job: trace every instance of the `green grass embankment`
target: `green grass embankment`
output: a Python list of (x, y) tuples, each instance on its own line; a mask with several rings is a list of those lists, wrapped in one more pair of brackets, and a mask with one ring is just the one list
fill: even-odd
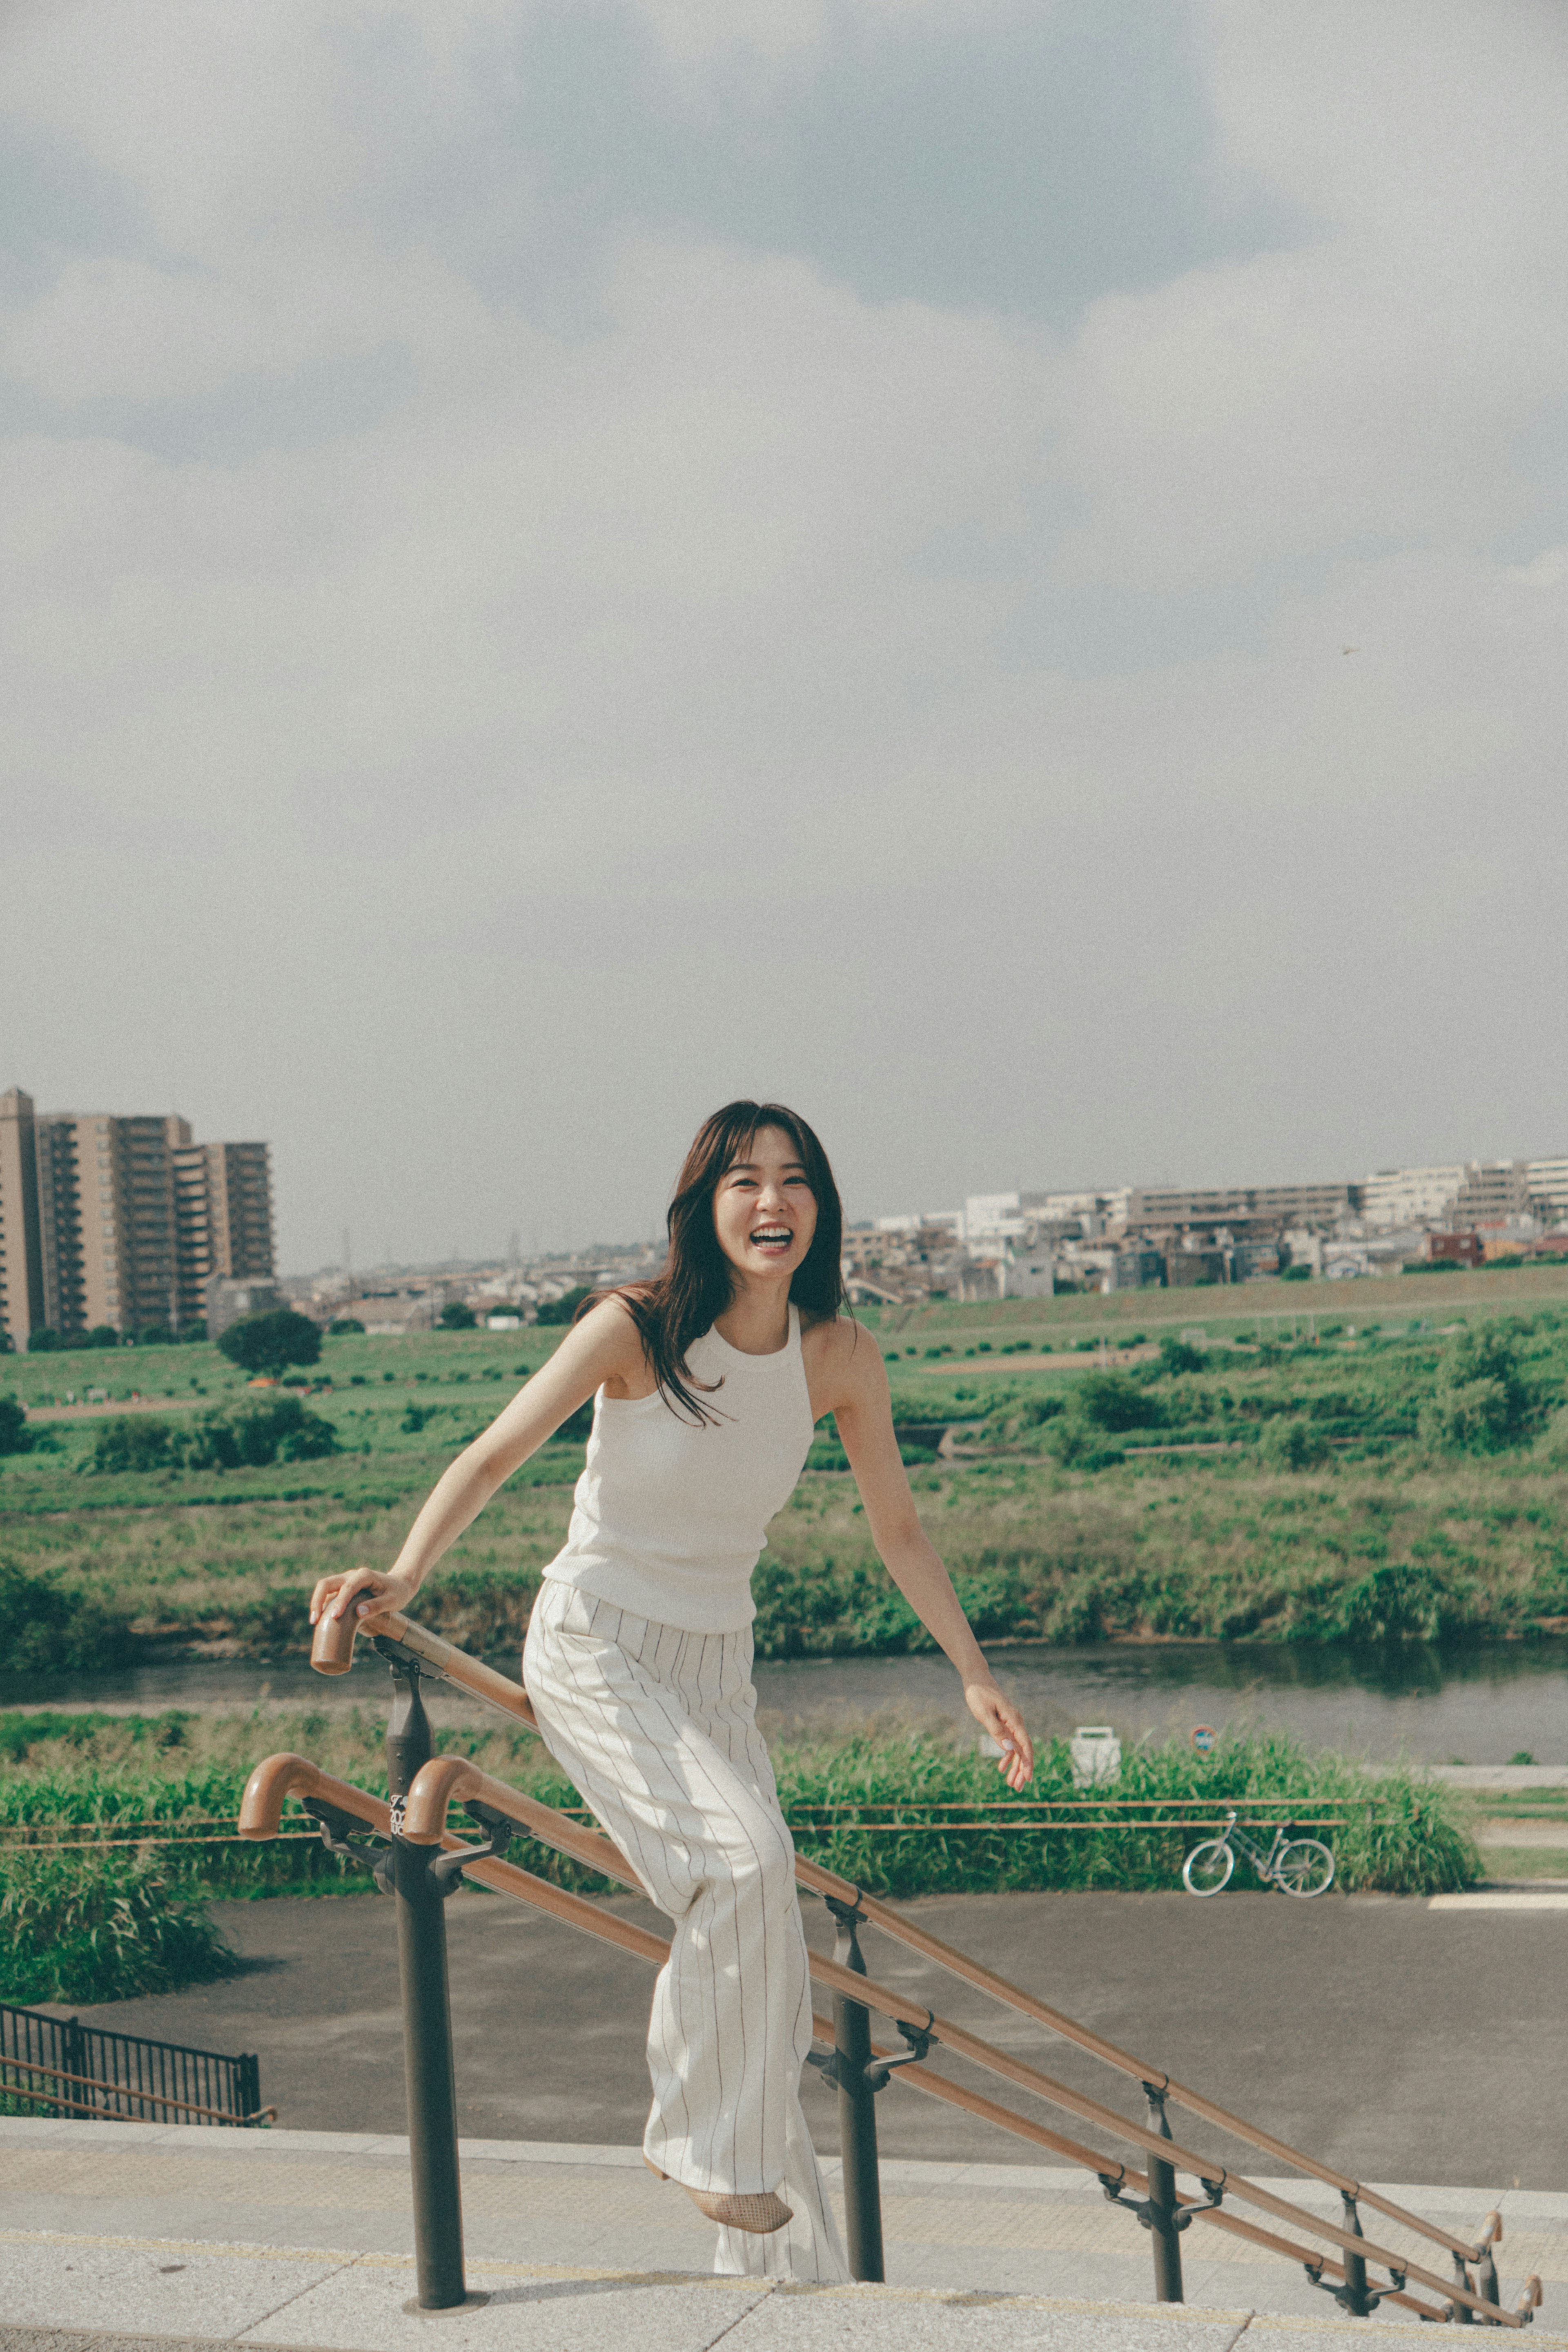
[[(1329, 1286), (1339, 1317), (1317, 1311), (1314, 1338), (1284, 1344), (1267, 1324), (1236, 1320), (1232, 1294), (1205, 1293), (1207, 1347), (1120, 1370), (1042, 1369), (1069, 1308), (1082, 1326), (1124, 1301), (1080, 1299), (927, 1311), (937, 1337), (878, 1331), (904, 1425), (965, 1423), (965, 1457), (913, 1468), (918, 1503), (984, 1638), (1071, 1642), (1130, 1637), (1353, 1641), (1525, 1634), (1568, 1625), (1568, 1316), (1552, 1307), (1509, 1318), (1494, 1297), (1472, 1324), (1432, 1329), (1429, 1311), (1393, 1328), (1365, 1314), (1363, 1286)], [(550, 1345), (550, 1335), (436, 1334), (415, 1340), (329, 1340), (310, 1411), (336, 1433), (331, 1456), (256, 1465), (100, 1468), (101, 1420), (27, 1424), (39, 1448), (0, 1461), (0, 1657), (77, 1671), (148, 1643), (195, 1654), (276, 1656), (303, 1644), (305, 1600), (317, 1576), (361, 1560), (389, 1564), (429, 1486)], [(924, 1647), (925, 1637), (878, 1564), (841, 1449), (825, 1431), (794, 1498), (774, 1522), (757, 1580), (758, 1654), (867, 1654)], [(459, 1541), (421, 1599), (421, 1616), (464, 1646), (499, 1653), (517, 1644), (539, 1573), (563, 1541), (581, 1443), (558, 1440), (524, 1468)], [(116, 1381), (177, 1391), (176, 1364), (204, 1412), (244, 1410), (244, 1393), (217, 1382), (214, 1350), (130, 1350), (108, 1359)], [(68, 1358), (6, 1359), (0, 1386), (57, 1395)], [(1449, 1277), (1404, 1285), (1402, 1302), (1429, 1309)], [(1537, 1286), (1561, 1276), (1454, 1276), (1454, 1283)]]
[[(28, 1715), (0, 1717), (0, 1748), (9, 1763), (0, 1791), (0, 1997), (16, 2001), (111, 2000), (224, 1974), (232, 1964), (204, 1908), (211, 1897), (363, 1892), (365, 1874), (329, 1855), (313, 1836), (258, 1845), (216, 1840), (214, 1825), (233, 1822), (247, 1773), (262, 1754), (291, 1748), (371, 1791), (385, 1793), (382, 1721), (369, 1712), (343, 1716), (105, 1717)], [(1030, 1801), (1074, 1796), (1065, 1745), (1047, 1742), (1028, 1796), (1011, 1800), (992, 1766), (973, 1752), (928, 1737), (780, 1749), (775, 1757), (781, 1797), (801, 1852), (882, 1895), (1174, 1886), (1197, 1829), (1075, 1831), (1025, 1823)], [(1374, 1775), (1340, 1759), (1306, 1755), (1288, 1740), (1250, 1735), (1227, 1739), (1206, 1759), (1181, 1743), (1141, 1745), (1127, 1753), (1116, 1797), (1161, 1800), (1212, 1818), (1221, 1800), (1289, 1796), (1304, 1813), (1349, 1807), (1343, 1830), (1320, 1832), (1334, 1848), (1341, 1886), (1419, 1894), (1464, 1885), (1479, 1867), (1458, 1803), (1447, 1789), (1408, 1774)], [(577, 1793), (530, 1733), (507, 1727), (442, 1728), (439, 1749), (468, 1755), (497, 1777), (559, 1807), (577, 1804)], [(610, 1885), (549, 1849), (522, 1839), (512, 1857), (553, 1883), (603, 1894)], [(979, 1831), (931, 1824), (931, 1807), (998, 1807)]]

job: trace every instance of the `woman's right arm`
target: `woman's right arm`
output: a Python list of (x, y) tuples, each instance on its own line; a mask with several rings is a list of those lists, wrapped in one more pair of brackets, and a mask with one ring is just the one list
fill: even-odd
[(641, 1339), (625, 1307), (613, 1298), (603, 1300), (568, 1331), (558, 1348), (485, 1432), (455, 1458), (425, 1500), (390, 1572), (361, 1566), (319, 1579), (311, 1596), (309, 1614), (312, 1624), (327, 1614), (341, 1618), (353, 1606), (359, 1614), (407, 1608), (426, 1575), (508, 1476), (607, 1381), (638, 1386), (647, 1379)]

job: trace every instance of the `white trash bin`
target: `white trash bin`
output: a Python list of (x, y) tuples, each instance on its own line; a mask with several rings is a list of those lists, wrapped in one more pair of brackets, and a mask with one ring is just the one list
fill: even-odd
[(1074, 1783), (1080, 1789), (1112, 1783), (1119, 1777), (1122, 1759), (1121, 1743), (1112, 1726), (1082, 1726), (1076, 1727), (1069, 1746)]

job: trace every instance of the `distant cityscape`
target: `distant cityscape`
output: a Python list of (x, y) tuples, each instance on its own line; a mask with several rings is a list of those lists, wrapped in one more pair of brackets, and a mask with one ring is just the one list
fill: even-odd
[(37, 1114), (32, 1097), (16, 1087), (0, 1096), (0, 1330), (12, 1349), (26, 1349), (40, 1331), (72, 1339), (85, 1334), (206, 1336), (223, 1286), (271, 1276), (275, 1264), (269, 1150), (263, 1141), (195, 1143), (190, 1123), (177, 1115)]
[[(519, 1328), (580, 1288), (622, 1283), (657, 1271), (664, 1251), (648, 1242), (523, 1256), (516, 1245), (496, 1261), (352, 1270), (345, 1264), (289, 1278), (277, 1275), (269, 1145), (256, 1140), (196, 1143), (189, 1122), (176, 1115), (40, 1112), (16, 1087), (0, 1097), (0, 1346), (80, 1345), (84, 1338), (215, 1337), (238, 1316), (280, 1304), (388, 1335), (434, 1328), (455, 1307), (492, 1328)], [(998, 1192), (969, 1195), (959, 1208), (886, 1214), (849, 1227), (842, 1267), (852, 1300), (888, 1304), (1228, 1285), (1291, 1275), (1341, 1279), (1432, 1266), (1568, 1260), (1568, 1156), (1387, 1170), (1343, 1181), (1257, 1187)]]

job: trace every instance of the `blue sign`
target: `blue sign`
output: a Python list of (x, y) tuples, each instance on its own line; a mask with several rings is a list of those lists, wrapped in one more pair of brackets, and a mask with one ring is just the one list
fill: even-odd
[(1205, 1724), (1200, 1724), (1193, 1728), (1191, 1735), (1192, 1745), (1198, 1753), (1206, 1756), (1211, 1753), (1217, 1743), (1218, 1734), (1214, 1727)]

